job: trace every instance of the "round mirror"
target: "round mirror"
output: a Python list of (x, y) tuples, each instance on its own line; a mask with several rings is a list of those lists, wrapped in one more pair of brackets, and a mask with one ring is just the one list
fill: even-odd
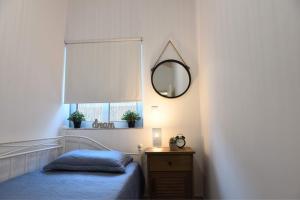
[(189, 67), (187, 66), (183, 63), (177, 60), (164, 60), (156, 65), (152, 70), (151, 81), (152, 81), (152, 85), (155, 91), (160, 95), (167, 98), (174, 98), (182, 96), (189, 89), (191, 82), (191, 75), (189, 71)]

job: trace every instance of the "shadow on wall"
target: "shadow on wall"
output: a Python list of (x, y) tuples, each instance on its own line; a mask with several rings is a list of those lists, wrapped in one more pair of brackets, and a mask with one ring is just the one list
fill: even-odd
[[(223, 138), (224, 132), (213, 139), (214, 141), (214, 149), (208, 154), (204, 154), (204, 165), (205, 175), (204, 179), (205, 187), (205, 198), (224, 199), (243, 199), (247, 198), (256, 199), (274, 198), (281, 199), (298, 199), (296, 195), (299, 190), (293, 193), (299, 185), (295, 182), (298, 181), (297, 174), (292, 170), (296, 168), (296, 163), (290, 161), (293, 156), (294, 152), (291, 152), (284, 157), (280, 156), (276, 149), (282, 150), (282, 145), (275, 148), (273, 147), (260, 147), (260, 142), (251, 149), (247, 144), (243, 144), (243, 148), (239, 147), (235, 148), (236, 145), (230, 143)], [(292, 189), (292, 192), (288, 191), (281, 195), (279, 188), (275, 189), (279, 184), (282, 188), (287, 187)], [(271, 142), (266, 141), (262, 142), (267, 146), (271, 146)], [(250, 156), (250, 155), (254, 150), (255, 156)], [(293, 180), (286, 180), (291, 177)], [(273, 152), (271, 156), (269, 150)], [(284, 144), (285, 140), (280, 142)], [(275, 173), (273, 173), (274, 169), (276, 169)], [(273, 175), (275, 174), (279, 177)]]
[(206, 153), (204, 153), (204, 166), (205, 174), (204, 178), (205, 188), (204, 192), (206, 198), (220, 199), (229, 198), (229, 199), (236, 198), (240, 198), (242, 199), (248, 197), (255, 198), (260, 196), (253, 196), (254, 192), (260, 190), (254, 187), (256, 186), (252, 183), (253, 178), (257, 179), (258, 177), (250, 177), (244, 172), (250, 167), (251, 169), (251, 162), (250, 158), (236, 159), (241, 157), (241, 152), (236, 150), (234, 146), (230, 146), (230, 143), (226, 141), (225, 137), (226, 133), (222, 130), (213, 130), (213, 134), (210, 139), (210, 144), (214, 147), (212, 148), (209, 147), (209, 155)]
[(53, 109), (53, 112), (46, 113), (49, 114), (47, 115), (53, 116), (51, 122), (50, 120), (47, 124), (47, 127), (45, 129), (49, 131), (47, 132), (54, 133), (58, 133), (61, 128), (63, 124), (66, 124), (66, 120), (67, 121), (65, 117), (68, 110), (68, 105), (57, 105), (56, 109)]

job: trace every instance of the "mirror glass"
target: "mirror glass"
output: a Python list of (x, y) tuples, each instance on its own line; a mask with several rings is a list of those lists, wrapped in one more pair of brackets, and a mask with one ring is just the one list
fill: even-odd
[(191, 76), (189, 71), (189, 67), (177, 60), (164, 60), (158, 64), (153, 68), (152, 73), (151, 79), (154, 90), (160, 95), (164, 97), (171, 98), (175, 98), (180, 96), (184, 94), (189, 88), (191, 81)]

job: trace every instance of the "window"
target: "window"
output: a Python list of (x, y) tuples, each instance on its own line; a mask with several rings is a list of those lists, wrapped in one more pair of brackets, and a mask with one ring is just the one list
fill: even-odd
[[(129, 110), (136, 112), (142, 117), (142, 103), (140, 102), (123, 102), (121, 103), (103, 103), (81, 104), (71, 104), (70, 107), (70, 113), (73, 113), (77, 109), (85, 115), (86, 120), (83, 124), (83, 127), (87, 128), (91, 128), (93, 123), (96, 118), (100, 122), (113, 122), (116, 128), (126, 128), (127, 126), (127, 122), (121, 119), (124, 113)], [(140, 121), (136, 123), (136, 127), (142, 127), (143, 125), (142, 120), (140, 120)]]
[(123, 114), (127, 111), (130, 110), (136, 112), (138, 112), (138, 104), (135, 102), (130, 102), (128, 103), (110, 103), (109, 106), (109, 121), (115, 122), (116, 121), (122, 121), (121, 119)]
[(86, 119), (86, 121), (95, 121), (93, 120), (98, 119), (100, 121), (107, 121), (105, 114), (107, 112), (106, 108), (106, 104), (102, 103), (96, 104), (97, 103), (93, 104), (77, 104), (78, 108), (78, 110), (84, 114)]
[[(142, 47), (141, 39), (134, 39), (136, 40), (121, 41), (91, 42), (87, 41), (79, 44), (75, 43), (67, 43), (65, 53), (64, 101), (66, 106), (66, 116), (78, 110), (84, 114), (86, 119), (81, 125), (84, 128), (91, 128), (94, 121), (96, 118), (100, 122), (113, 122), (116, 128), (128, 128), (127, 122), (121, 119), (124, 113), (129, 110), (136, 112), (143, 118), (142, 97), (142, 89), (141, 85), (142, 81), (141, 71)], [(143, 127), (143, 119), (136, 121), (136, 127)], [(73, 123), (65, 122), (66, 126), (72, 127)], [(109, 102), (107, 103), (97, 103), (99, 102)]]

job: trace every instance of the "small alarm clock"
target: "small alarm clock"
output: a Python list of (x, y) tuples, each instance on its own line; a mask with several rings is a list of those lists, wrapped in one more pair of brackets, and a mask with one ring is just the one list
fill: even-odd
[(185, 144), (186, 144), (185, 137), (182, 135), (180, 134), (176, 136), (175, 139), (176, 140), (175, 143), (178, 148), (184, 148)]

